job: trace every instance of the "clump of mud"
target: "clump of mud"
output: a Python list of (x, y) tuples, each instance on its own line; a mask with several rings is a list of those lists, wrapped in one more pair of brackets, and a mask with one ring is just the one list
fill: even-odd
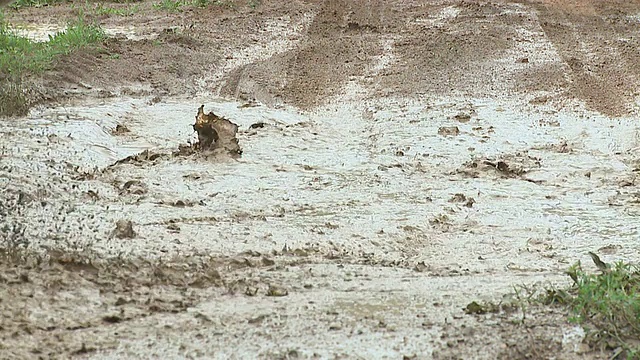
[(204, 105), (200, 105), (193, 128), (198, 136), (198, 142), (194, 144), (189, 144), (181, 145), (177, 151), (173, 153), (173, 156), (188, 156), (197, 153), (201, 153), (205, 155), (227, 155), (235, 158), (241, 155), (242, 151), (240, 147), (236, 136), (238, 131), (238, 125), (210, 111), (207, 115), (204, 111)]
[(239, 146), (237, 136), (238, 126), (230, 121), (211, 112), (204, 114), (204, 105), (201, 105), (196, 116), (196, 122), (193, 127), (198, 135), (198, 143), (194, 145), (196, 149), (203, 150), (212, 150), (225, 149), (229, 154), (236, 155), (241, 155), (242, 151)]
[(136, 233), (133, 229), (133, 225), (132, 221), (128, 220), (120, 220), (116, 222), (116, 227), (113, 233), (114, 236), (120, 239), (129, 238), (135, 238), (137, 234)]
[(154, 162), (158, 160), (164, 160), (174, 157), (181, 157), (201, 154), (207, 157), (220, 155), (224, 156), (239, 157), (242, 153), (237, 137), (238, 125), (227, 119), (210, 112), (207, 114), (204, 113), (204, 105), (201, 105), (198, 110), (193, 127), (198, 136), (198, 142), (179, 145), (178, 149), (169, 154), (165, 153), (158, 153), (147, 150), (137, 154), (126, 157), (115, 162), (112, 166), (129, 163), (137, 164), (147, 162)]
[(533, 181), (525, 177), (530, 171), (541, 167), (541, 160), (525, 153), (517, 153), (514, 155), (506, 155), (498, 159), (477, 158), (463, 164), (462, 168), (452, 174), (460, 174), (464, 176), (475, 178), (479, 177), (484, 173), (491, 172), (496, 174), (503, 178), (518, 178), (529, 181)]

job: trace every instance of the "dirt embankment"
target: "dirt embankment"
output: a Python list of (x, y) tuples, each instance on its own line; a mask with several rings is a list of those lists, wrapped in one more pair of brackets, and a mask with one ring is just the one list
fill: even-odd
[[(105, 53), (77, 54), (60, 60), (53, 75), (46, 76), (42, 88), (49, 99), (100, 88), (104, 97), (124, 86), (145, 85), (144, 89), (128, 87), (124, 93), (195, 94), (204, 90), (225, 96), (245, 98), (271, 104), (285, 103), (310, 109), (339, 94), (343, 86), (366, 73), (384, 55), (390, 63), (370, 81), (371, 96), (420, 96), (450, 94), (473, 96), (517, 97), (523, 100), (552, 101), (561, 108), (566, 99), (580, 99), (592, 109), (607, 115), (619, 116), (635, 112), (639, 74), (637, 44), (637, 2), (568, 2), (540, 1), (496, 2), (454, 1), (409, 3), (393, 2), (332, 0), (320, 2), (293, 1), (285, 3), (266, 1), (256, 8), (245, 6), (212, 6), (205, 9), (189, 8), (179, 13), (167, 13), (143, 3), (146, 12), (127, 17), (95, 17), (105, 25), (143, 27), (148, 39), (107, 41)], [(13, 21), (43, 21), (73, 17), (77, 11), (66, 11), (64, 7), (28, 9), (7, 15)], [(549, 49), (557, 51), (558, 58), (549, 58)], [(279, 46), (278, 51), (268, 50), (269, 44)]]

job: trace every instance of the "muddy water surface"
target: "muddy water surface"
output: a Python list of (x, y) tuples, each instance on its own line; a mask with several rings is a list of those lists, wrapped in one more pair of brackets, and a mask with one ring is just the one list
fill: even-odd
[[(216, 254), (304, 247), (339, 248), (381, 259), (413, 264), (423, 261), (437, 268), (454, 267), (473, 272), (559, 272), (568, 264), (605, 245), (620, 248), (619, 256), (629, 256), (637, 251), (633, 242), (638, 237), (633, 208), (611, 206), (613, 202), (625, 202), (619, 193), (620, 183), (628, 180), (634, 165), (627, 160), (638, 146), (638, 126), (633, 119), (612, 120), (586, 111), (569, 113), (522, 108), (485, 99), (440, 99), (426, 104), (387, 101), (362, 107), (349, 105), (329, 106), (312, 113), (203, 99), (173, 100), (150, 105), (144, 100), (123, 100), (34, 111), (28, 119), (3, 124), (5, 134), (18, 138), (7, 150), (25, 166), (39, 166), (38, 162), (60, 162), (95, 172), (94, 178), (78, 185), (99, 194), (94, 202), (70, 198), (82, 209), (82, 217), (91, 212), (101, 221), (98, 227), (108, 229), (119, 217), (133, 220), (140, 235), (135, 241), (99, 241), (92, 245), (117, 251), (152, 254), (161, 249), (195, 249)], [(238, 160), (210, 161), (194, 158), (163, 159), (111, 165), (143, 150), (167, 154), (193, 139), (193, 112), (201, 101), (207, 108), (238, 123), (243, 156)], [(133, 179), (145, 187), (144, 194), (124, 196), (118, 187)], [(169, 221), (181, 227), (178, 234), (166, 231)], [(129, 132), (115, 133), (117, 125), (126, 127)], [(181, 201), (189, 206), (170, 206)]]
[[(149, 258), (196, 252), (217, 256), (250, 252), (268, 254), (295, 248), (307, 257), (306, 265), (292, 266), (283, 272), (253, 274), (266, 283), (288, 284), (289, 296), (271, 301), (250, 298), (229, 303), (218, 295), (195, 306), (192, 310), (225, 327), (220, 333), (198, 330), (193, 335), (179, 330), (193, 317), (187, 313), (171, 318), (173, 328), (151, 336), (161, 343), (154, 354), (176, 354), (183, 339), (197, 336), (203, 341), (188, 346), (200, 350), (219, 347), (278, 353), (288, 348), (328, 356), (336, 351), (322, 352), (327, 342), (338, 344), (344, 330), (362, 332), (354, 344), (339, 342), (347, 354), (355, 348), (365, 357), (382, 357), (393, 343), (407, 353), (430, 353), (441, 329), (438, 325), (473, 298), (492, 298), (507, 293), (513, 284), (567, 282), (562, 272), (577, 260), (585, 261), (586, 252), (603, 250), (611, 258), (637, 259), (637, 212), (633, 194), (624, 194), (624, 184), (633, 181), (634, 153), (638, 147), (638, 126), (633, 119), (614, 120), (585, 111), (561, 112), (482, 99), (439, 99), (424, 103), (392, 101), (327, 106), (310, 113), (203, 98), (171, 100), (150, 104), (147, 99), (122, 99), (33, 111), (29, 118), (2, 123), (6, 164), (32, 176), (25, 183), (64, 200), (62, 208), (32, 207), (19, 215), (45, 225), (25, 229), (34, 239), (30, 247), (60, 245), (61, 238), (42, 235), (62, 227), (54, 212), (65, 210), (64, 225), (69, 247), (95, 250), (108, 257), (126, 254)], [(195, 139), (191, 126), (199, 103), (238, 124), (243, 155), (238, 159), (206, 159), (198, 157), (164, 157), (121, 163), (116, 162), (145, 150), (164, 155)], [(247, 333), (246, 323), (233, 320), (261, 316), (281, 340), (270, 345), (249, 340), (263, 337), (260, 326), (240, 339), (233, 334)], [(137, 237), (123, 240), (110, 235), (118, 219), (132, 219)], [(112, 354), (141, 353), (143, 343), (140, 333), (120, 342)], [(372, 327), (401, 330), (405, 337), (426, 337), (424, 343), (396, 344), (398, 337), (368, 330)], [(310, 332), (321, 323), (338, 333), (300, 339), (296, 334)], [(142, 330), (153, 317), (140, 324), (128, 324), (125, 328), (134, 333)], [(129, 132), (115, 132), (117, 125), (126, 127)], [(302, 315), (314, 321), (296, 321)]]

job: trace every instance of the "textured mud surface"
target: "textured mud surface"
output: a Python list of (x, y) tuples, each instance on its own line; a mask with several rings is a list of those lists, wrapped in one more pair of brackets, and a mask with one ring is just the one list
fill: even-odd
[[(466, 315), (463, 308), (473, 300), (499, 301), (518, 284), (567, 284), (563, 270), (592, 251), (608, 260), (640, 261), (637, 217), (640, 213), (638, 103), (640, 3), (625, 1), (529, 1), (507, 2), (443, 1), (264, 1), (255, 8), (242, 4), (167, 12), (142, 1), (138, 15), (96, 17), (111, 36), (103, 52), (78, 53), (60, 60), (53, 71), (32, 81), (41, 102), (27, 117), (0, 120), (0, 236), (8, 249), (0, 263), (0, 357), (19, 358), (255, 358), (505, 358), (606, 358), (612, 354), (584, 347), (563, 314), (552, 308), (543, 312)], [(232, 122), (241, 153), (206, 156), (186, 149), (197, 140), (193, 120), (201, 103), (204, 109)], [(37, 37), (78, 14), (68, 5), (6, 12), (9, 22)]]

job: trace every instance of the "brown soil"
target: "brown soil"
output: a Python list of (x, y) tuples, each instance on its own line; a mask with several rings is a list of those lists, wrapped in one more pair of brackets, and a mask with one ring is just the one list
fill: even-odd
[[(348, 346), (336, 346), (347, 339), (359, 350), (384, 339), (406, 358), (597, 359), (612, 355), (609, 350), (569, 348), (562, 344), (562, 328), (569, 326), (561, 309), (534, 309), (525, 322), (514, 312), (478, 316), (464, 315), (459, 303), (444, 303), (452, 293), (463, 297), (479, 289), (459, 289), (458, 278), (473, 278), (493, 286), (491, 275), (501, 270), (486, 261), (484, 270), (469, 270), (466, 264), (434, 267), (402, 257), (381, 259), (366, 249), (343, 248), (333, 243), (272, 251), (214, 254), (199, 250), (185, 254), (172, 244), (145, 259), (126, 255), (105, 258), (83, 248), (88, 242), (113, 251), (110, 232), (96, 225), (103, 211), (80, 215), (64, 202), (71, 197), (90, 208), (103, 196), (112, 206), (144, 204), (149, 187), (166, 188), (173, 186), (131, 179), (123, 185), (109, 171), (91, 173), (62, 162), (2, 168), (12, 180), (0, 197), (1, 232), (6, 249), (0, 260), (0, 353), (2, 358), (88, 358), (110, 354), (135, 357), (211, 357), (221, 348), (238, 351), (239, 357), (258, 354), (265, 358), (354, 357)], [(639, 1), (533, 1), (455, 1), (265, 0), (254, 6), (245, 1), (173, 12), (154, 8), (151, 1), (140, 2), (140, 11), (132, 16), (87, 15), (107, 29), (133, 25), (144, 39), (110, 38), (98, 49), (81, 50), (57, 60), (51, 72), (29, 78), (34, 89), (31, 101), (46, 106), (117, 97), (168, 99), (174, 97), (217, 96), (275, 107), (287, 105), (309, 113), (354, 94), (344, 89), (358, 85), (364, 119), (373, 119), (367, 101), (378, 99), (428, 99), (438, 96), (510, 99), (521, 106), (550, 106), (555, 111), (581, 103), (593, 112), (612, 117), (636, 115), (640, 82)], [(529, 177), (529, 171), (541, 167), (537, 158), (519, 153), (508, 158), (476, 158), (448, 175), (541, 183)], [(78, 16), (71, 2), (55, 6), (6, 11), (9, 23), (61, 22)], [(447, 254), (454, 258), (474, 244), (455, 244), (423, 236), (421, 228), (405, 226), (399, 248), (408, 253), (419, 247), (460, 246)], [(44, 249), (30, 249), (21, 227), (37, 209), (44, 216), (37, 225), (56, 246)], [(423, 222), (447, 233), (452, 227), (464, 232), (466, 224), (452, 224), (446, 214), (435, 214)], [(351, 304), (329, 310), (318, 305), (346, 294), (362, 302), (362, 308)], [(268, 339), (272, 347), (235, 350), (245, 338)], [(228, 222), (265, 221), (265, 215), (234, 213)], [(84, 244), (65, 244), (65, 235), (91, 233)], [(176, 221), (149, 223), (173, 234), (181, 231)], [(325, 235), (338, 227), (329, 222), (314, 226), (312, 233)], [(539, 39), (555, 57), (542, 59), (532, 39)], [(400, 164), (380, 167), (381, 171), (423, 171)], [(324, 186), (322, 174), (310, 173), (307, 187)], [(236, 234), (222, 234), (211, 229), (210, 237), (243, 236), (251, 231), (249, 224)], [(540, 244), (543, 261), (555, 261), (549, 244)], [(395, 244), (375, 244), (377, 252), (398, 251)], [(461, 194), (460, 206), (472, 208), (477, 200)], [(92, 192), (97, 181), (111, 182), (102, 193)], [(36, 167), (46, 168), (48, 179), (28, 173)], [(465, 135), (457, 127), (440, 135), (455, 138)], [(181, 209), (198, 202), (177, 200), (169, 205)], [(569, 144), (558, 141), (555, 152), (571, 153)], [(208, 181), (219, 173), (184, 174)], [(457, 117), (456, 127), (471, 121), (471, 114)], [(122, 173), (141, 171), (137, 164), (127, 164)], [(264, 123), (242, 135), (259, 136)], [(312, 342), (319, 333), (335, 343)], [(419, 311), (404, 305), (419, 298)], [(208, 231), (218, 223), (216, 218), (202, 226)], [(118, 240), (136, 242), (135, 232)], [(294, 211), (302, 214), (310, 208), (306, 203)], [(470, 250), (468, 256), (474, 261), (483, 257)], [(424, 281), (440, 283), (434, 291)], [(118, 9), (124, 4), (103, 3)], [(120, 137), (130, 131), (114, 130)], [(494, 244), (479, 244), (493, 251)], [(399, 159), (405, 150), (393, 151)], [(431, 202), (425, 193), (420, 201)]]
[[(610, 116), (620, 116), (635, 112), (640, 70), (636, 28), (633, 24), (639, 2), (615, 1), (531, 1), (503, 2), (446, 1), (417, 3), (329, 0), (321, 2), (295, 1), (291, 2), (265, 1), (255, 9), (245, 5), (186, 8), (183, 12), (173, 13), (153, 8), (151, 3), (143, 3), (139, 15), (124, 17), (99, 16), (94, 18), (106, 26), (130, 25), (144, 27), (147, 33), (159, 34), (156, 40), (127, 41), (122, 39), (110, 39), (102, 52), (78, 53), (60, 60), (54, 72), (45, 76), (41, 87), (46, 99), (57, 99), (66, 94), (87, 91), (86, 87), (99, 88), (104, 96), (127, 85), (126, 93), (143, 94), (150, 92), (160, 95), (194, 94), (205, 89), (226, 96), (258, 100), (267, 104), (286, 103), (309, 109), (340, 93), (342, 86), (355, 76), (364, 76), (369, 68), (385, 51), (384, 42), (392, 43), (393, 64), (373, 79), (372, 95), (424, 96), (430, 94), (463, 94), (469, 96), (522, 96), (541, 91), (557, 94), (557, 102), (570, 98), (582, 99), (589, 108)], [(262, 41), (272, 40), (284, 35), (268, 32), (268, 22), (272, 19), (290, 18), (293, 25), (310, 14), (315, 14), (296, 47), (260, 61), (252, 62), (233, 68), (216, 84), (202, 84), (198, 80), (230, 59), (231, 55)], [(541, 30), (563, 61), (553, 63), (519, 62), (530, 57), (527, 53), (514, 54), (527, 39), (516, 29)], [(24, 9), (17, 13), (8, 12), (8, 20), (16, 22), (28, 22), (73, 19), (79, 12), (58, 6), (38, 9)], [(443, 11), (455, 5), (460, 13), (437, 26), (425, 21), (426, 17)], [(513, 64), (495, 60), (514, 57)], [(534, 9), (533, 13), (522, 12), (522, 6)], [(141, 84), (151, 87), (146, 91), (136, 87)]]

